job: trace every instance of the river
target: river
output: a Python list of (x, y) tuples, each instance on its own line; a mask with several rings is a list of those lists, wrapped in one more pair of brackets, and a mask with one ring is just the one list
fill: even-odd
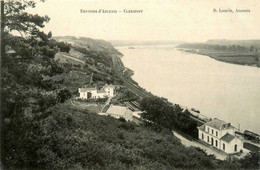
[(171, 102), (192, 108), (198, 109), (203, 114), (212, 118), (218, 118), (227, 122), (231, 122), (236, 128), (240, 123), (240, 129), (243, 130), (247, 129), (255, 132), (259, 134), (260, 130), (259, 121), (260, 123), (260, 68), (230, 64), (218, 61), (206, 56), (179, 51), (172, 45), (156, 46), (136, 46), (135, 49), (129, 49), (125, 46), (121, 46), (115, 47), (124, 55), (122, 59), (125, 66), (133, 70), (135, 74), (132, 77), (140, 86), (158, 96), (165, 97)]

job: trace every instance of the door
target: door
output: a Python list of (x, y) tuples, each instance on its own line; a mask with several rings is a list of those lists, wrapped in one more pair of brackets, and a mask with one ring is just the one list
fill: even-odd
[(87, 92), (87, 99), (91, 98), (92, 97), (92, 93), (91, 92)]
[(237, 143), (234, 147), (234, 151), (237, 152)]

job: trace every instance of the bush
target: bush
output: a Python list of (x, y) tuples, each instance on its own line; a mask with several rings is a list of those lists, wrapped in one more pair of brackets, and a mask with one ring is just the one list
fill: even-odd
[(57, 42), (57, 45), (61, 52), (65, 52), (68, 53), (69, 52), (71, 47), (70, 44), (62, 42)]
[(68, 99), (72, 97), (72, 96), (71, 92), (67, 89), (61, 89), (58, 93), (57, 95), (58, 101), (62, 103), (66, 101)]
[(152, 169), (156, 167), (160, 169), (200, 169), (229, 168), (234, 169), (238, 167), (228, 162), (222, 161), (216, 161), (215, 158), (207, 156), (203, 151), (191, 147), (187, 148), (181, 145), (180, 141), (168, 130), (163, 128), (159, 133), (149, 128), (142, 126), (137, 126), (133, 123), (129, 122), (123, 122), (111, 117), (99, 116), (95, 114), (90, 114), (86, 111), (80, 110), (67, 104), (59, 104), (54, 107), (44, 116), (37, 120), (15, 119), (20, 121), (11, 122), (10, 127), (15, 127), (15, 124), (20, 124), (19, 128), (12, 128), (5, 131), (4, 137), (5, 141), (4, 146), (4, 151), (5, 157), (2, 157), (5, 169), (20, 169), (24, 168), (43, 169), (71, 169), (75, 168), (90, 169), (105, 169), (108, 167), (113, 167), (113, 169), (119, 169), (125, 167), (128, 169), (134, 169), (138, 168), (145, 169)]
[(190, 114), (187, 110), (183, 112), (183, 109), (178, 105), (174, 105), (164, 98), (155, 97), (152, 97), (148, 98), (144, 98), (141, 103), (140, 106), (141, 106), (141, 110), (146, 112), (145, 114), (141, 114), (143, 118), (152, 122), (157, 125), (152, 125), (155, 126), (167, 128), (171, 130), (175, 128), (187, 134), (196, 138), (198, 133), (197, 128), (197, 122), (190, 118)]

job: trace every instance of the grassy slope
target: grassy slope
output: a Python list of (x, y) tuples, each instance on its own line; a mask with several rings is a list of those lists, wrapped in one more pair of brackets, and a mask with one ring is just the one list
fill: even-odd
[(221, 162), (213, 159), (202, 152), (194, 148), (185, 148), (179, 141), (170, 131), (165, 130), (158, 132), (142, 125), (138, 126), (132, 123), (118, 120), (111, 117), (101, 116), (81, 110), (67, 103), (54, 106), (51, 114), (40, 122), (41, 127), (44, 133), (40, 139), (45, 142), (38, 151), (41, 155), (39, 162), (47, 168), (74, 168), (78, 169), (83, 168), (92, 169), (90, 168), (99, 169), (163, 169), (186, 168), (205, 168), (209, 169), (218, 167)]

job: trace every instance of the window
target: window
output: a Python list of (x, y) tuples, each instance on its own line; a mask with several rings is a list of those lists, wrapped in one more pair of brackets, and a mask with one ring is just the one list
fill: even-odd
[(223, 142), (223, 150), (225, 150), (225, 144)]
[(218, 136), (218, 131), (216, 131), (216, 136)]
[(209, 142), (209, 136), (207, 136), (207, 142)]
[(204, 139), (204, 134), (202, 132), (202, 139)]
[(216, 148), (218, 145), (218, 141), (216, 139)]
[(209, 126), (207, 131), (208, 131), (209, 134)]
[(234, 147), (234, 150), (236, 153), (237, 149), (237, 143)]
[(214, 134), (214, 130), (212, 128), (212, 134)]

